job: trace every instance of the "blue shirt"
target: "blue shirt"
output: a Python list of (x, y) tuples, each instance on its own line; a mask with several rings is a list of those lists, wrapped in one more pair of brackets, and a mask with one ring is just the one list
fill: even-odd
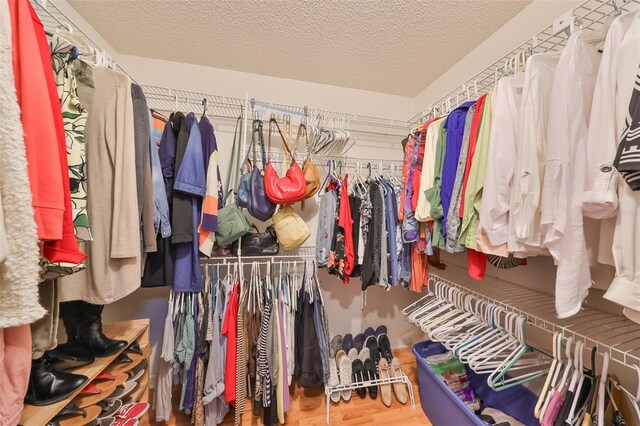
[(466, 117), (469, 108), (476, 103), (473, 101), (469, 101), (460, 105), (449, 114), (444, 124), (447, 132), (446, 141), (446, 151), (443, 163), (441, 186), (441, 199), (444, 216), (442, 220), (442, 233), (446, 239), (446, 223), (452, 195), (461, 148)]

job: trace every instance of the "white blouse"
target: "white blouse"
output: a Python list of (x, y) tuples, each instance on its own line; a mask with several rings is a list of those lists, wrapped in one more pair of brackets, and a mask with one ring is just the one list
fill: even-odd
[(541, 196), (541, 216), (540, 229), (544, 245), (548, 248), (557, 265), (555, 300), (557, 313), (560, 318), (572, 316), (579, 311), (591, 285), (589, 262), (583, 223), (582, 202), (584, 191), (586, 160), (586, 140), (594, 88), (601, 56), (596, 48), (586, 41), (584, 31), (579, 30), (572, 34), (561, 54), (554, 77), (549, 107), (544, 170), (544, 178)]
[(515, 75), (502, 78), (497, 83), (494, 95), (490, 140), (480, 212), (480, 223), (483, 230), (492, 245), (496, 246), (507, 243), (507, 235), (510, 205), (510, 197), (516, 158), (516, 139), (518, 131), (519, 111), (524, 81), (524, 74), (520, 73)]
[(559, 51), (532, 55), (527, 61), (524, 80), (524, 86), (520, 111), (520, 120), (514, 181), (511, 189), (511, 210), (509, 224), (509, 230), (510, 238), (508, 242), (510, 252), (531, 253), (539, 252), (542, 245), (539, 227), (540, 223), (540, 211), (539, 207), (541, 190), (544, 174), (544, 154), (547, 142), (546, 133), (548, 122), (548, 113), (555, 71), (560, 55)]

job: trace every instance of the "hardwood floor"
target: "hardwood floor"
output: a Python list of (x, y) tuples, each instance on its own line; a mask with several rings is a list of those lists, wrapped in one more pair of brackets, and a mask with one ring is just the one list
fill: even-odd
[[(408, 402), (405, 406), (394, 399), (391, 407), (387, 408), (380, 400), (380, 396), (375, 400), (369, 399), (360, 399), (354, 392), (350, 401), (331, 404), (330, 415), (330, 425), (370, 425), (379, 426), (396, 424), (404, 426), (423, 425), (432, 425), (421, 409), (418, 388), (417, 367), (415, 359), (410, 348), (405, 348), (394, 351), (394, 355), (400, 359), (403, 370), (413, 384), (416, 406), (415, 411)], [(296, 387), (291, 397), (291, 409), (286, 415), (286, 424), (292, 426), (322, 426), (326, 424), (325, 414), (326, 410), (326, 402), (323, 387), (311, 391)], [(177, 410), (178, 402), (174, 400), (174, 412), (167, 425), (191, 425), (190, 417)], [(251, 406), (248, 402), (246, 411), (242, 417), (242, 425), (263, 425), (262, 420), (251, 415)], [(155, 418), (155, 413), (151, 410), (141, 423), (150, 426), (158, 426), (166, 424), (149, 420)], [(233, 425), (234, 419), (233, 412), (229, 412), (222, 425)], [(179, 389), (173, 393), (174, 399), (179, 399)]]

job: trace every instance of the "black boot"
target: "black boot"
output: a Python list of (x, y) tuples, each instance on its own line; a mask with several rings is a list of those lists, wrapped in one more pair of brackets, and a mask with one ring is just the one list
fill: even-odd
[(77, 333), (80, 314), (79, 310), (81, 302), (76, 301), (60, 302), (60, 317), (63, 323), (67, 337), (67, 342), (63, 344), (59, 344), (55, 349), (44, 354), (55, 369), (62, 370), (77, 368), (94, 362), (95, 358), (92, 352), (78, 343), (77, 337)]
[(109, 338), (102, 333), (102, 322), (101, 318), (104, 305), (98, 305), (80, 301), (80, 307), (79, 311), (81, 312), (76, 335), (78, 343), (92, 352), (95, 357), (106, 357), (114, 354), (118, 352), (126, 346), (127, 342), (123, 340), (113, 340)]
[(88, 377), (84, 376), (55, 370), (45, 358), (43, 357), (33, 360), (29, 380), (28, 389), (24, 400), (28, 404), (39, 406), (53, 404), (63, 400), (85, 385), (88, 381)]

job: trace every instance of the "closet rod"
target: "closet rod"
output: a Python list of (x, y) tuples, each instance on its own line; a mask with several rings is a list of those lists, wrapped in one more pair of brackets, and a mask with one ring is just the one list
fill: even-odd
[[(31, 3), (39, 17), (46, 31), (52, 34), (56, 33), (60, 28), (64, 28), (75, 34), (81, 35), (91, 47), (101, 52), (105, 52), (105, 49), (101, 48), (99, 44), (94, 41), (90, 36), (76, 25), (74, 23), (66, 14), (51, 1), (47, 1), (45, 7), (38, 0), (31, 0)], [(116, 68), (128, 76), (132, 82), (136, 83), (136, 80), (131, 77), (127, 72), (114, 61)]]
[(465, 271), (458, 267), (449, 267), (447, 270), (429, 274), (431, 280), (441, 281), (486, 301), (501, 306), (506, 310), (526, 317), (529, 325), (551, 334), (557, 332), (576, 341), (582, 341), (588, 351), (594, 346), (600, 354), (607, 352), (611, 360), (628, 368), (635, 369), (634, 365), (640, 365), (640, 326), (626, 318), (597, 310), (586, 305), (574, 316), (564, 319), (555, 318), (554, 300), (553, 296), (488, 276), (480, 285), (471, 282)]
[[(468, 88), (470, 95), (475, 96), (475, 89), (479, 94), (489, 91), (495, 83), (495, 78), (504, 74), (506, 62), (523, 50), (533, 53), (539, 53), (559, 50), (564, 46), (568, 38), (564, 32), (554, 33), (552, 23), (545, 28), (514, 48), (506, 54), (450, 92), (436, 101), (430, 102), (428, 106), (409, 120), (410, 126), (415, 126), (424, 120), (435, 106), (442, 113), (442, 105), (449, 103), (455, 108), (451, 102), (455, 102), (457, 95), (461, 99), (466, 99)], [(581, 24), (584, 29), (597, 29), (596, 24), (602, 24), (608, 16), (614, 17), (619, 14), (630, 10), (640, 5), (640, 0), (628, 0), (615, 2), (615, 0), (586, 0), (572, 10), (576, 20)]]

